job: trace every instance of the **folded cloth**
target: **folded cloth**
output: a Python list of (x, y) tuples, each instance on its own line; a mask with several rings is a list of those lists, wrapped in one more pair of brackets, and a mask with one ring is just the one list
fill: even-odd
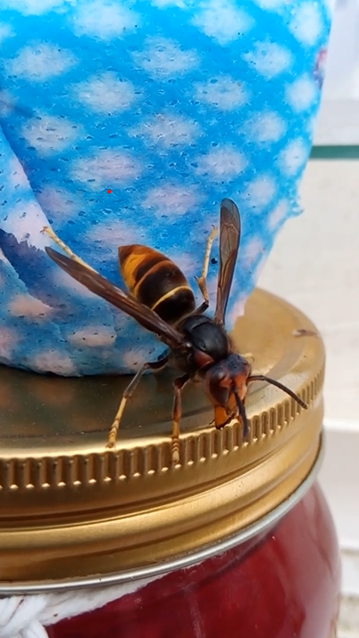
[[(300, 212), (296, 191), (310, 151), (314, 119), (318, 109), (330, 15), (326, 0), (205, 0), (199, 3), (188, 0), (77, 0), (0, 0), (0, 40), (2, 48), (0, 71), (0, 362), (21, 368), (64, 375), (132, 372), (145, 360), (158, 358), (164, 347), (133, 320), (93, 295), (59, 269), (43, 250), (51, 241), (41, 231), (48, 224), (72, 250), (118, 285), (123, 285), (118, 271), (117, 246), (132, 243), (146, 244), (165, 253), (181, 267), (197, 293), (194, 276), (200, 274), (207, 235), (218, 221), (219, 201), (230, 196), (239, 206), (243, 226), (240, 252), (228, 308), (227, 325), (230, 329), (254, 286), (280, 227), (286, 219)], [(214, 308), (218, 265), (218, 242), (214, 243), (208, 278), (211, 307)]]

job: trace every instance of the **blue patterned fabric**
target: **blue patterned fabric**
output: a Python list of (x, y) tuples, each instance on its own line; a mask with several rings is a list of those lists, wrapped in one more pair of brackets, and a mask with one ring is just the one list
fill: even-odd
[[(279, 229), (287, 218), (300, 213), (296, 190), (310, 151), (314, 119), (319, 105), (324, 57), (330, 22), (329, 10), (325, 0), (122, 0), (0, 0), (0, 250), (0, 362), (37, 371), (71, 375), (134, 371), (141, 362), (158, 357), (164, 347), (134, 321), (85, 290), (50, 261), (43, 249), (52, 242), (40, 232), (47, 223), (74, 251), (116, 284), (121, 284), (117, 262), (117, 246), (132, 243), (145, 243), (168, 254), (184, 271), (197, 294), (193, 276), (200, 273), (207, 235), (218, 220), (220, 199), (231, 196), (240, 208), (244, 231), (226, 322), (230, 329), (254, 285)], [(214, 307), (218, 263), (212, 262), (209, 269), (210, 301)], [(217, 257), (218, 241), (214, 242), (212, 257)]]

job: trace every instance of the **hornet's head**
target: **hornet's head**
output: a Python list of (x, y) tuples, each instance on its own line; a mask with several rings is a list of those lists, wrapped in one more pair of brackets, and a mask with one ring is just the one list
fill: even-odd
[(241, 416), (243, 423), (244, 434), (246, 435), (247, 431), (247, 420), (245, 415), (244, 404), (247, 391), (247, 382), (251, 372), (251, 367), (248, 361), (243, 357), (232, 352), (228, 357), (213, 365), (207, 370), (204, 380), (206, 393), (214, 407), (215, 419), (215, 426), (220, 429), (234, 417)]

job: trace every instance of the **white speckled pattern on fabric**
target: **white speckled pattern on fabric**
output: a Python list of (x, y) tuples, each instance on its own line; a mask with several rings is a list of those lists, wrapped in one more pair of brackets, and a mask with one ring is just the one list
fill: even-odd
[[(230, 328), (256, 281), (277, 232), (286, 218), (299, 213), (296, 190), (310, 151), (313, 123), (319, 103), (324, 57), (330, 22), (327, 2), (316, 0), (130, 0), (0, 0), (0, 297), (0, 362), (41, 372), (75, 375), (134, 371), (144, 360), (156, 358), (164, 348), (134, 321), (89, 293), (52, 263), (43, 249), (51, 241), (40, 232), (48, 223), (75, 252), (118, 285), (117, 246), (129, 243), (144, 243), (165, 252), (180, 265), (195, 287), (194, 275), (200, 273), (207, 234), (218, 220), (219, 202), (224, 197), (232, 197), (241, 209), (243, 236), (226, 323)], [(218, 264), (211, 262), (209, 272), (210, 299), (213, 308)], [(214, 243), (212, 256), (217, 257), (218, 243)]]

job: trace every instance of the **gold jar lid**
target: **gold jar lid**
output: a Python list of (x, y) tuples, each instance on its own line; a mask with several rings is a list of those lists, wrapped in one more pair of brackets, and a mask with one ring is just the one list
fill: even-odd
[(252, 383), (247, 400), (250, 433), (248, 441), (242, 442), (241, 426), (234, 420), (220, 431), (210, 425), (213, 413), (200, 385), (189, 385), (184, 392), (181, 437), (180, 464), (174, 467), (171, 461), (171, 428), (172, 382), (168, 374), (144, 377), (127, 409), (121, 427), (117, 450), (105, 450), (107, 432), (129, 377), (56, 378), (4, 368), (0, 368), (0, 593), (28, 592), (113, 582), (158, 573), (177, 565), (186, 565), (252, 535), (284, 513), (301, 495), (313, 479), (320, 455), (323, 408), (322, 394), (325, 348), (312, 323), (294, 307), (267, 292), (256, 290), (248, 300), (245, 316), (238, 319), (232, 336), (239, 351), (254, 353), (254, 373), (267, 374), (286, 384), (310, 405), (306, 411), (280, 390), (264, 383)]

